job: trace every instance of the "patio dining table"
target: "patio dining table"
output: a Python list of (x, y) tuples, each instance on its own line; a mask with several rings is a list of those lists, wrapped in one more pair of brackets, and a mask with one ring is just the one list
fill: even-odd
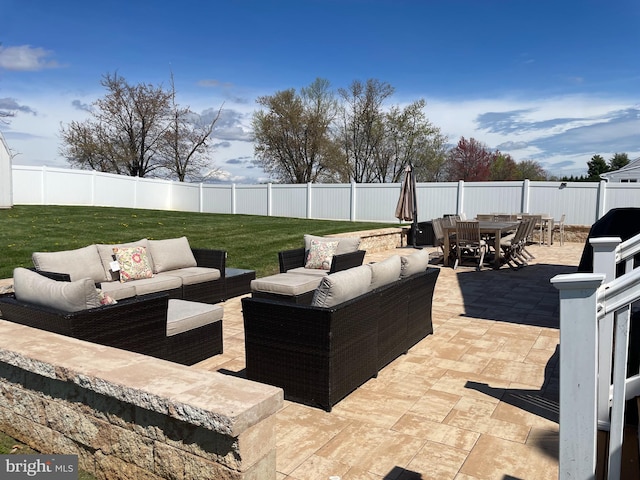
[[(516, 230), (519, 222), (505, 222), (479, 221), (480, 234), (490, 235), (495, 239), (494, 244), (495, 251), (496, 253), (493, 260), (493, 268), (497, 269), (501, 267), (501, 247), (500, 245), (502, 236)], [(450, 236), (455, 233), (456, 229), (455, 225), (443, 225), (444, 235), (444, 254), (443, 261), (445, 266), (449, 266)]]

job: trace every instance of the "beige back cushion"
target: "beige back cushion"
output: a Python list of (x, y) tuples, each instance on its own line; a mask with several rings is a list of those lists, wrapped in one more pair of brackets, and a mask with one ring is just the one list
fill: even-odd
[(311, 241), (315, 240), (323, 242), (329, 242), (338, 241), (338, 243), (335, 254), (338, 255), (357, 251), (360, 244), (360, 237), (324, 237), (305, 234), (304, 236), (305, 248), (305, 252), (309, 251), (311, 247)]
[(396, 281), (400, 278), (401, 270), (401, 259), (399, 255), (394, 255), (382, 261), (368, 265), (372, 272), (371, 289), (374, 289)]
[(33, 252), (32, 259), (34, 265), (37, 270), (50, 272), (63, 273), (70, 275), (71, 280), (73, 281), (89, 277), (96, 283), (102, 282), (107, 279), (96, 245), (90, 245), (79, 249), (54, 252)]
[(428, 266), (429, 262), (429, 254), (427, 250), (417, 250), (416, 252), (410, 255), (401, 257), (401, 261), (402, 265), (401, 270), (401, 278), (405, 278), (420, 272), (424, 272)]
[(323, 277), (321, 283), (315, 291), (311, 306), (332, 307), (366, 293), (370, 291), (371, 279), (371, 270), (367, 264), (356, 267), (331, 274)]
[(197, 263), (189, 244), (187, 237), (183, 236), (178, 238), (159, 240), (149, 240), (149, 248), (148, 252), (152, 258), (154, 273), (157, 273), (189, 267), (196, 267)]
[(137, 241), (117, 244), (98, 244), (97, 247), (102, 264), (106, 281), (118, 281), (120, 278), (118, 271), (114, 272), (111, 269), (111, 264), (115, 259), (115, 255), (113, 251), (114, 247), (121, 248), (136, 247), (141, 246), (146, 248), (147, 258), (153, 270), (153, 260), (149, 254), (149, 246), (147, 238), (142, 239)]
[(57, 281), (50, 279), (30, 270), (22, 268), (15, 268), (13, 274), (15, 296), (18, 301), (51, 308), (66, 312), (73, 312), (101, 306), (99, 294), (92, 279), (86, 278), (71, 282)]

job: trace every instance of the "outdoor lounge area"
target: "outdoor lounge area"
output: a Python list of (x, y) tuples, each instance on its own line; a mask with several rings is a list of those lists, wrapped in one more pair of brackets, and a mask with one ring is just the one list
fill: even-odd
[[(534, 258), (527, 267), (515, 270), (509, 268), (476, 270), (472, 264), (464, 264), (455, 269), (441, 267), (434, 247), (424, 247), (433, 257), (433, 266), (440, 270), (433, 298), (433, 333), (420, 341), (405, 354), (399, 356), (327, 412), (320, 408), (285, 400), (275, 414), (276, 478), (294, 480), (339, 478), (343, 480), (376, 479), (442, 479), (463, 480), (486, 479), (552, 479), (558, 476), (558, 375), (559, 311), (558, 292), (548, 281), (557, 274), (576, 272), (585, 244), (567, 242), (548, 246), (530, 245)], [(245, 378), (245, 346), (242, 307), (243, 294), (219, 304), (224, 308), (224, 352), (188, 367), (196, 373), (206, 371), (234, 378)], [(366, 254), (364, 263), (381, 261), (395, 254), (408, 255), (413, 249), (401, 248)], [(638, 479), (637, 460), (629, 477)], [(629, 443), (638, 452), (634, 436)]]
[[(557, 242), (552, 247), (533, 245), (529, 247), (536, 257), (529, 266), (515, 271), (505, 266), (498, 270), (485, 269), (478, 273), (471, 264), (456, 268), (441, 268), (433, 300), (433, 333), (381, 370), (378, 374), (333, 407), (330, 413), (314, 407), (285, 400), (283, 408), (276, 414), (276, 458), (277, 478), (293, 480), (340, 478), (344, 480), (375, 479), (465, 479), (557, 479), (558, 465), (558, 292), (548, 281), (556, 274), (576, 272), (584, 244), (565, 242), (562, 247)], [(243, 376), (245, 365), (241, 298), (225, 301), (224, 353), (190, 367)], [(406, 248), (367, 254), (365, 262), (380, 261)], [(433, 254), (435, 247), (423, 247)]]

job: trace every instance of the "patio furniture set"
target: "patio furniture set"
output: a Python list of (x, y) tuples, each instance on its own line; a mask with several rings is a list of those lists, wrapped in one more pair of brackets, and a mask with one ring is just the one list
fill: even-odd
[(433, 291), (440, 269), (429, 267), (429, 253), (425, 250), (416, 250), (410, 255), (395, 255), (384, 261), (363, 265), (365, 251), (359, 249), (359, 238), (336, 238), (305, 235), (305, 247), (278, 253), (281, 273), (256, 280), (255, 271), (227, 268), (225, 251), (191, 248), (186, 237), (162, 240), (148, 240), (116, 245), (92, 245), (74, 250), (32, 253), (34, 268), (15, 268), (13, 282), (14, 292), (0, 296), (0, 313), (2, 319), (95, 343), (128, 350), (187, 365), (191, 365), (223, 352), (222, 335), (223, 307), (216, 304), (230, 297), (252, 293), (241, 300), (245, 324), (246, 378), (283, 388), (286, 398), (321, 407), (327, 410), (377, 373), (380, 369), (433, 332), (431, 317)]
[(432, 220), (435, 240), (434, 244), (442, 250), (444, 266), (450, 264), (452, 257), (454, 270), (465, 258), (471, 258), (477, 263), (477, 270), (481, 269), (486, 257), (492, 256), (491, 264), (495, 270), (506, 264), (515, 269), (520, 268), (527, 265), (527, 261), (535, 257), (525, 248), (532, 240), (534, 231), (539, 228), (539, 243), (543, 244), (545, 233), (549, 233), (547, 244), (552, 244), (554, 232), (559, 232), (562, 246), (564, 239), (564, 226), (565, 214), (556, 225), (551, 215), (507, 214), (489, 214), (487, 215), (477, 215), (474, 220), (468, 221), (457, 216), (449, 216)]
[(222, 250), (191, 248), (186, 237), (157, 240), (142, 239), (136, 242), (115, 245), (95, 244), (78, 249), (55, 252), (33, 252), (32, 257), (35, 269), (18, 268), (14, 270), (12, 294), (0, 296), (0, 310), (3, 319), (96, 343), (124, 349), (189, 365), (223, 352), (222, 329), (223, 308), (215, 304), (227, 299), (228, 295), (248, 292), (250, 281), (256, 276), (254, 271), (226, 268), (226, 252)]

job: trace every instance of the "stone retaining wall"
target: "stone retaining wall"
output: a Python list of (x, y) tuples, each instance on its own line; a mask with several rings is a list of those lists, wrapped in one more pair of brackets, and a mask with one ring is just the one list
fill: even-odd
[(196, 369), (142, 355), (89, 343), (0, 320), (0, 430), (43, 453), (78, 455), (80, 468), (94, 474), (98, 479), (119, 480), (201, 479), (248, 480), (276, 480), (275, 414), (284, 401), (281, 389), (235, 377)]

